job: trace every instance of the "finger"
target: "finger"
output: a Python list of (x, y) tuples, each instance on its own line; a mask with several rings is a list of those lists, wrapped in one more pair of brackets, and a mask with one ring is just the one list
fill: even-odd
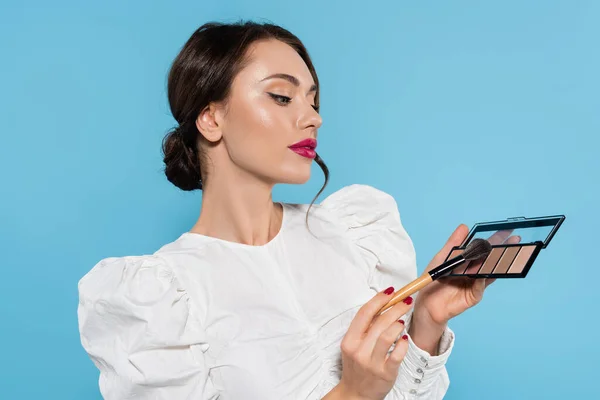
[(428, 271), (436, 267), (443, 262), (448, 255), (451, 251), (453, 247), (460, 246), (464, 241), (468, 235), (469, 229), (466, 225), (460, 224), (451, 235), (445, 244), (442, 248), (434, 257), (424, 271)]
[(487, 278), (485, 281), (485, 288), (486, 288), (496, 281), (496, 279), (494, 278)]
[(508, 230), (504, 230), (498, 231), (493, 234), (488, 238), (488, 242), (493, 245), (501, 244), (510, 236), (513, 231), (512, 229)]
[(385, 362), (384, 367), (385, 371), (391, 375), (394, 376), (397, 372), (407, 352), (408, 348), (408, 335), (404, 335), (396, 342), (394, 350), (390, 353)]
[(385, 290), (380, 292), (360, 308), (351, 322), (345, 336), (345, 340), (353, 342), (362, 340), (364, 334), (368, 329), (376, 313), (389, 301), (390, 297), (393, 292), (393, 288), (388, 288), (389, 295), (385, 293)]
[(382, 314), (376, 319), (368, 330), (366, 335), (360, 345), (359, 352), (363, 354), (366, 357), (371, 358), (376, 344), (382, 334), (388, 327), (402, 316), (408, 313), (412, 307), (412, 306), (406, 303), (412, 303), (412, 296), (403, 301), (399, 302)]
[(486, 286), (486, 278), (477, 278), (479, 279), (475, 279), (471, 287), (472, 301), (472, 302), (471, 306), (477, 304), (483, 298), (483, 294)]
[(467, 236), (469, 232), (469, 228), (464, 224), (460, 224), (454, 231), (450, 236), (447, 241), (444, 245), (442, 249), (437, 253), (435, 257), (445, 258), (454, 246), (459, 246), (463, 243)]
[(516, 244), (520, 243), (521, 239), (521, 237), (517, 235), (515, 235), (507, 238), (505, 244)]
[(376, 343), (372, 353), (372, 362), (377, 366), (382, 366), (385, 362), (391, 347), (398, 339), (399, 336), (405, 328), (404, 320), (400, 319), (401, 320), (395, 320), (379, 337)]

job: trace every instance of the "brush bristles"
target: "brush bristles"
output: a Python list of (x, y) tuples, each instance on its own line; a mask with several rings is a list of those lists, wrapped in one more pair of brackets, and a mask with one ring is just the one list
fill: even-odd
[(487, 240), (478, 238), (473, 240), (466, 248), (462, 255), (466, 260), (471, 261), (479, 259), (487, 256), (491, 252), (492, 248), (491, 244)]

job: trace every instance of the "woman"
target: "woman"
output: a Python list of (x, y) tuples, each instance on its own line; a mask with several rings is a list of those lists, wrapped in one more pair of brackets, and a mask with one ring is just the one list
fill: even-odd
[[(196, 30), (173, 63), (167, 86), (171, 110), (179, 126), (167, 135), (163, 144), (165, 169), (168, 180), (183, 190), (203, 189), (201, 216), (189, 231), (151, 255), (102, 259), (80, 282), (79, 326), (83, 345), (100, 371), (99, 388), (106, 399), (382, 399), (443, 398), (449, 383), (445, 365), (453, 344), (453, 335), (446, 322), (480, 301), (486, 282), (477, 280), (456, 284), (435, 282), (421, 292), (413, 304), (411, 297), (377, 318), (376, 311), (387, 302), (394, 286), (400, 287), (417, 276), (414, 246), (402, 225), (394, 198), (370, 186), (352, 185), (337, 191), (317, 205), (274, 203), (271, 196), (275, 183), (301, 184), (308, 180), (313, 159), (324, 170), (327, 184), (328, 170), (315, 151), (317, 132), (322, 122), (319, 112), (319, 82), (309, 55), (298, 38), (276, 25), (242, 22), (235, 24), (209, 23)], [(452, 246), (460, 244), (468, 232), (467, 226), (460, 225), (429, 266), (440, 264)]]

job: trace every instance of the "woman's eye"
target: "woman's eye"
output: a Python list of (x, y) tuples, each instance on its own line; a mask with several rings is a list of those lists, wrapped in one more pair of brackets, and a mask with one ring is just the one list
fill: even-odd
[(269, 93), (270, 96), (278, 103), (282, 105), (286, 105), (290, 103), (292, 99), (290, 97), (279, 95), (273, 93)]
[[(283, 106), (288, 105), (293, 100), (290, 97), (276, 94), (274, 93), (267, 92), (269, 95), (271, 97), (279, 104)], [(312, 108), (317, 112), (319, 112), (319, 107), (315, 105), (311, 105)]]

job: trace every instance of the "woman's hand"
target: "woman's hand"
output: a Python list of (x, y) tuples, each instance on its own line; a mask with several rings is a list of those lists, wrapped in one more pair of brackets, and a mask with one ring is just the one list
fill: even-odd
[[(445, 277), (431, 283), (420, 291), (416, 299), (411, 326), (409, 333), (418, 346), (434, 355), (436, 345), (449, 320), (479, 303), (482, 299), (485, 290), (495, 279), (460, 277)], [(461, 224), (453, 233), (440, 251), (432, 260), (426, 269), (428, 271), (443, 263), (445, 259), (454, 246), (460, 246), (469, 233), (468, 227)], [(512, 231), (498, 231), (487, 240), (492, 244), (509, 243), (519, 243), (520, 237), (510, 235)], [(467, 271), (472, 270), (477, 271), (481, 265), (483, 261), (471, 264)]]
[[(386, 292), (380, 292), (359, 309), (341, 343), (342, 357), (342, 376), (339, 384), (323, 399), (374, 400), (383, 399), (391, 390), (397, 377), (399, 368), (408, 348), (407, 337), (398, 338), (404, 329), (404, 321), (398, 319), (410, 311), (412, 298), (406, 300), (395, 305), (383, 314), (374, 318), (379, 309), (383, 307), (389, 300), (389, 295), (393, 293), (393, 288), (388, 288)], [(388, 354), (392, 344), (397, 340), (396, 345), (392, 352)]]

